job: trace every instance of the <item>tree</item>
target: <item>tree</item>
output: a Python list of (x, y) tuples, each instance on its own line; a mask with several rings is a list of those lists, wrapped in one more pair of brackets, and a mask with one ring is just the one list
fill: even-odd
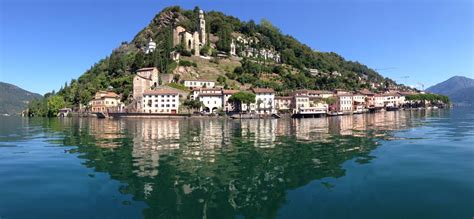
[(234, 94), (227, 100), (233, 104), (235, 108), (237, 108), (239, 112), (242, 112), (242, 104), (245, 104), (247, 107), (247, 111), (250, 111), (250, 105), (251, 103), (255, 103), (255, 94), (248, 92), (241, 91)]
[(51, 117), (56, 116), (60, 109), (64, 107), (65, 107), (65, 102), (62, 96), (56, 95), (49, 97), (47, 101), (48, 112), (48, 116)]
[(193, 109), (199, 109), (205, 105), (200, 101), (198, 100), (185, 100), (183, 104), (183, 106), (185, 106), (188, 110), (189, 113), (189, 109), (195, 110)]

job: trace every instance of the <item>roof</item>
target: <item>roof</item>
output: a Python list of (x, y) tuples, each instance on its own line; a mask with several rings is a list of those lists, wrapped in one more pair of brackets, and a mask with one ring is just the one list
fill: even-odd
[(365, 89), (364, 90), (360, 90), (358, 93), (366, 95), (374, 95), (374, 93), (369, 90)]
[(156, 90), (148, 90), (143, 93), (143, 95), (161, 95), (166, 94), (179, 95), (179, 93), (177, 91), (169, 89), (160, 89)]
[(290, 100), (294, 97), (290, 96), (275, 96), (275, 99), (277, 99)]
[(275, 91), (271, 88), (252, 88), (252, 91), (255, 93), (274, 93)]
[(319, 94), (333, 94), (333, 92), (324, 90), (311, 90), (308, 92), (312, 93)]
[(142, 68), (137, 70), (137, 72), (146, 71), (148, 71), (153, 70), (158, 68), (154, 67), (145, 67), (147, 68)]
[(195, 87), (191, 89), (194, 91), (219, 91), (222, 89), (220, 88), (203, 88)]
[(223, 94), (233, 94), (239, 92), (239, 90), (223, 90), (223, 92), (222, 90)]
[(201, 93), (200, 92), (199, 97), (204, 96), (222, 96), (222, 94), (220, 93)]
[(101, 99), (102, 98), (119, 98), (119, 95), (114, 92), (108, 91), (99, 91), (96, 94), (96, 96), (99, 95)]
[(204, 79), (190, 79), (188, 80), (183, 80), (186, 81), (192, 81), (207, 82), (211, 82), (215, 83), (215, 81)]

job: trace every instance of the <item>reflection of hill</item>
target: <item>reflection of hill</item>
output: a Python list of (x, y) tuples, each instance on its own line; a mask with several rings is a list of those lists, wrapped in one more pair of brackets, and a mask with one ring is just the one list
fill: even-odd
[[(391, 135), (390, 131), (412, 126), (411, 119), (415, 112), (388, 112), (379, 114), (296, 120), (192, 120), (77, 120), (76, 130), (66, 131), (65, 145), (79, 145), (76, 150), (85, 161), (85, 165), (99, 171), (109, 173), (113, 179), (126, 183), (127, 186), (120, 188), (121, 192), (134, 195), (134, 199), (146, 202), (150, 208), (144, 210), (144, 218), (166, 217), (180, 217), (191, 218), (207, 216), (213, 218), (228, 218), (240, 215), (247, 217), (275, 217), (278, 209), (285, 201), (286, 191), (303, 186), (311, 181), (327, 177), (339, 178), (346, 174), (341, 164), (354, 158), (360, 163), (368, 163), (373, 157), (369, 153), (377, 147), (377, 140)], [(105, 139), (115, 147), (101, 146)]]

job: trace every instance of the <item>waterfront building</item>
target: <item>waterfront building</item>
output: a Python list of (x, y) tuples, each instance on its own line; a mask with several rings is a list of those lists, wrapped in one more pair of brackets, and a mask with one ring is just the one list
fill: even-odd
[(385, 106), (385, 96), (381, 94), (375, 94), (374, 97), (374, 108), (381, 109), (379, 108), (384, 108)]
[(147, 68), (142, 68), (138, 70), (137, 69), (136, 75), (133, 80), (133, 101), (134, 99), (136, 105), (135, 106), (137, 112), (141, 112), (143, 104), (142, 105), (142, 100), (144, 92), (148, 90), (152, 90), (154, 88), (158, 86), (159, 80), (159, 75), (158, 77), (159, 72), (157, 68), (155, 67), (151, 67)]
[(269, 88), (253, 88), (252, 91), (256, 96), (256, 102), (250, 106), (252, 111), (253, 110), (259, 114), (270, 114), (275, 113), (275, 92), (273, 89)]
[(123, 104), (121, 103), (120, 96), (114, 92), (108, 91), (98, 91), (95, 95), (93, 100), (89, 101), (89, 105), (90, 111), (95, 113), (100, 112), (104, 113), (111, 112), (119, 112), (123, 110)]
[(215, 93), (210, 92), (208, 93), (201, 93), (197, 96), (198, 100), (202, 102), (204, 106), (202, 108), (201, 106), (201, 111), (207, 113), (217, 113), (220, 108), (221, 110), (223, 106), (223, 102), (222, 93), (219, 89), (219, 92)]
[(178, 113), (179, 105), (179, 94), (177, 91), (170, 89), (159, 89), (155, 90), (148, 90), (143, 93), (143, 100), (141, 104), (142, 106), (142, 111), (140, 112), (147, 113), (170, 114), (174, 114)]
[(367, 107), (366, 99), (366, 95), (363, 94), (359, 92), (352, 95), (354, 96), (352, 97), (353, 101), (353, 112), (356, 113), (361, 113), (366, 111)]
[(353, 94), (350, 92), (341, 90), (337, 90), (335, 91), (336, 99), (335, 104), (332, 105), (334, 106), (332, 110), (334, 110), (337, 112), (348, 113), (352, 113), (353, 111)]
[(222, 96), (223, 100), (222, 102), (223, 106), (223, 110), (226, 112), (231, 112), (235, 110), (234, 107), (234, 105), (228, 101), (231, 96), (235, 93), (240, 92), (237, 90), (233, 90), (223, 89), (222, 92)]
[(292, 105), (293, 97), (291, 96), (275, 96), (275, 106), (276, 110), (280, 112), (283, 111), (289, 111), (291, 108), (292, 110)]
[(190, 97), (192, 99), (196, 100), (199, 96), (201, 94), (220, 94), (222, 93), (222, 89), (220, 88), (208, 88), (196, 87), (192, 89), (192, 93)]

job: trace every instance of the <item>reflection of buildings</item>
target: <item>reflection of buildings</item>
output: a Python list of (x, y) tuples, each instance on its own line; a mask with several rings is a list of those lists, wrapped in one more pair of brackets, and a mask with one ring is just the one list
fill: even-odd
[(89, 134), (95, 137), (95, 145), (96, 145), (102, 148), (115, 148), (120, 147), (121, 143), (119, 140), (125, 137), (123, 133), (124, 129), (123, 122), (114, 120), (92, 119), (80, 119), (79, 123), (81, 127), (86, 123), (89, 129), (88, 135)]
[[(147, 206), (143, 211), (143, 218), (154, 218), (158, 216), (167, 218), (184, 217), (234, 218), (238, 215), (243, 217), (256, 218), (277, 214), (277, 209), (273, 206), (280, 206), (285, 202), (287, 191), (303, 186), (315, 180), (343, 177), (348, 170), (342, 165), (349, 160), (359, 163), (368, 163), (375, 158), (371, 153), (377, 146), (377, 141), (382, 137), (391, 137), (391, 131), (409, 127), (420, 122), (412, 118), (422, 118), (431, 113), (416, 111), (401, 111), (362, 115), (307, 119), (286, 119), (238, 120), (210, 119), (164, 120), (139, 119), (133, 120), (82, 120), (76, 128), (80, 130), (90, 128), (77, 139), (77, 130), (66, 130), (65, 145), (78, 145), (77, 151), (85, 161), (83, 165), (109, 174), (111, 178), (121, 182), (120, 193), (132, 195), (134, 200), (146, 202)], [(98, 140), (111, 139), (115, 142), (121, 142), (113, 150), (90, 146), (94, 143), (89, 133)], [(64, 118), (65, 126), (74, 127)], [(265, 213), (254, 209), (268, 209)]]
[(256, 120), (254, 119), (249, 120), (242, 120), (241, 122), (242, 136), (244, 137), (251, 138), (254, 142), (255, 147), (262, 148), (271, 148), (275, 147), (276, 135), (277, 119), (260, 119)]
[(132, 156), (134, 160), (133, 165), (138, 168), (134, 170), (137, 175), (142, 177), (144, 176), (153, 177), (157, 175), (160, 155), (167, 153), (171, 150), (179, 148), (179, 139), (180, 135), (179, 130), (179, 120), (143, 119), (140, 120), (126, 120), (127, 128), (133, 135), (133, 143)]

